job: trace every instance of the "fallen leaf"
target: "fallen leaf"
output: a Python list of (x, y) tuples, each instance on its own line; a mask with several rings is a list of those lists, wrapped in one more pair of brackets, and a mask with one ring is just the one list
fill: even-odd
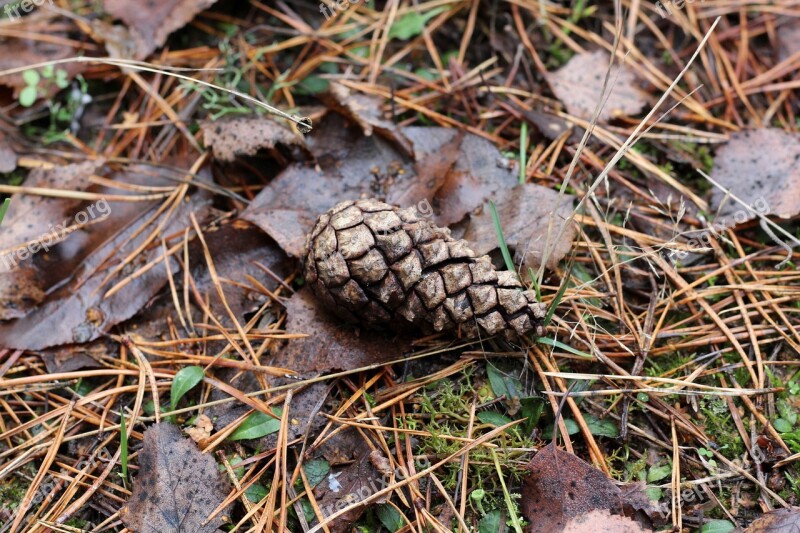
[(199, 442), (210, 437), (211, 433), (213, 430), (213, 424), (211, 418), (204, 414), (200, 414), (195, 420), (194, 427), (188, 428), (186, 431), (187, 435), (195, 442)]
[(215, 158), (222, 161), (231, 162), (235, 160), (237, 156), (254, 156), (259, 150), (274, 148), (277, 144), (304, 146), (305, 142), (302, 136), (283, 125), (271, 119), (262, 117), (241, 117), (227, 120), (201, 122), (206, 147), (211, 147)]
[(800, 21), (796, 18), (790, 18), (778, 27), (776, 32), (778, 48), (778, 61), (784, 61), (800, 50)]
[(129, 28), (131, 36), (136, 44), (136, 52), (135, 59), (143, 60), (154, 51), (164, 45), (168, 36), (175, 31), (185, 26), (199, 13), (213, 5), (218, 0), (163, 0), (159, 1), (149, 0), (144, 5), (126, 0), (104, 0), (104, 8), (106, 12), (125, 23)]
[(269, 364), (295, 370), (302, 373), (330, 372), (337, 370), (348, 370), (401, 358), (404, 353), (410, 349), (411, 339), (405, 336), (393, 337), (383, 333), (363, 330), (355, 331), (352, 326), (343, 323), (319, 307), (316, 300), (309, 290), (305, 289), (293, 295), (286, 305), (288, 317), (286, 328), (287, 333), (307, 334), (308, 337), (290, 340), (287, 345)]
[[(711, 177), (731, 193), (747, 203), (756, 213), (773, 215), (782, 218), (792, 218), (800, 212), (800, 134), (787, 132), (776, 128), (764, 128), (733, 133), (729, 142), (717, 150)], [(715, 188), (712, 194), (711, 205), (716, 213), (715, 224), (727, 228), (756, 218), (756, 214), (726, 196), (726, 192)]]
[(800, 532), (800, 507), (794, 506), (792, 507), (770, 511), (764, 514), (750, 524), (745, 531), (745, 533), (795, 533)]
[(639, 502), (641, 497), (632, 497), (630, 489), (624, 494), (616, 484), (602, 472), (570, 453), (559, 449), (551, 443), (539, 450), (526, 467), (529, 473), (523, 480), (522, 497), (522, 512), (529, 524), (527, 533), (549, 533), (555, 531), (562, 531), (572, 519), (584, 516), (594, 510), (606, 510), (614, 514), (621, 514), (641, 519), (636, 513), (639, 509), (628, 504), (631, 500)]
[[(541, 263), (546, 245), (549, 249), (546, 266), (549, 270), (555, 268), (560, 260), (571, 250), (577, 229), (574, 222), (567, 223), (567, 219), (572, 213), (575, 197), (567, 194), (561, 195), (556, 191), (534, 184), (525, 184), (498, 191), (493, 198), (507, 244), (515, 253), (515, 263), (536, 270)], [(486, 206), (478, 213), (472, 215), (469, 225), (463, 237), (479, 256), (498, 248), (498, 241), (490, 209)], [(548, 231), (551, 237), (548, 243)]]
[(0, 130), (0, 173), (9, 173), (15, 170), (17, 166), (17, 155), (12, 146), (6, 133)]
[(390, 121), (383, 118), (381, 110), (383, 99), (378, 98), (352, 91), (345, 86), (337, 82), (330, 82), (328, 90), (323, 96), (325, 103), (332, 109), (355, 121), (359, 126), (365, 136), (370, 137), (374, 131), (397, 145), (407, 156), (411, 156), (414, 151), (413, 143), (405, 136), (400, 128)]
[[(596, 107), (603, 99), (603, 86), (610, 60), (610, 55), (602, 50), (574, 55), (560, 70), (545, 75), (547, 80), (557, 98), (563, 103), (570, 114), (587, 120), (591, 119)], [(609, 76), (606, 91), (607, 99), (598, 117), (598, 122), (606, 122), (618, 116), (631, 116), (639, 113), (647, 103), (647, 94), (639, 88), (639, 80), (631, 69), (625, 66), (619, 71), (620, 67), (615, 64)]]
[[(57, 272), (64, 280), (57, 288), (48, 292), (46, 298), (23, 318), (0, 324), (0, 338), (5, 346), (31, 350), (38, 350), (64, 344), (80, 344), (94, 340), (106, 332), (113, 326), (134, 316), (168, 281), (163, 261), (129, 280), (127, 284), (111, 296), (106, 297), (107, 291), (148, 263), (156, 260), (163, 254), (159, 245), (148, 247), (129, 265), (104, 283), (110, 268), (116, 267), (114, 259), (126, 256), (142, 245), (165, 215), (161, 213), (150, 227), (143, 227), (154, 215), (161, 205), (156, 202), (123, 202), (108, 205), (108, 217), (74, 232), (48, 252), (35, 254), (34, 261), (41, 261), (45, 267), (40, 270)], [(201, 190), (189, 196), (189, 200), (180, 203), (162, 229), (162, 235), (181, 235), (184, 229), (191, 226), (189, 215), (194, 212), (199, 221), (205, 218), (209, 201), (208, 194)], [(153, 184), (153, 173), (137, 175), (133, 169), (124, 175), (128, 181), (134, 183), (141, 179)], [(174, 257), (166, 262), (174, 273), (179, 267)], [(175, 184), (162, 178), (159, 184)]]
[[(71, 220), (81, 202), (76, 200), (28, 195), (14, 195), (0, 229), (0, 317), (0, 321), (24, 316), (44, 299), (45, 291), (63, 279), (75, 265), (70, 263), (69, 258), (50, 254), (50, 250), (61, 238), (61, 232), (55, 229), (59, 225), (66, 227), (65, 220)], [(31, 171), (26, 182), (26, 186), (81, 191), (86, 189), (87, 178), (97, 171), (103, 162), (85, 162), (46, 169), (38, 168)], [(31, 255), (21, 244), (41, 239), (40, 252)], [(72, 258), (80, 262), (84, 256), (80, 250), (72, 250)]]
[[(34, 24), (18, 23), (18, 31), (29, 33), (40, 32), (48, 36), (47, 40), (39, 40), (10, 38), (0, 38), (0, 47), (4, 51), (0, 58), (0, 72), (45, 62), (63, 59), (77, 55), (77, 50), (72, 47), (62, 43), (70, 37), (66, 33), (54, 32), (45, 25), (47, 21), (43, 19)], [(21, 73), (9, 75), (0, 76), (0, 84), (14, 88), (14, 96), (18, 97), (20, 90), (28, 86)], [(85, 66), (77, 63), (66, 63), (57, 67), (67, 72), (67, 79), (71, 81)], [(50, 97), (61, 90), (56, 84), (41, 84), (45, 97)], [(11, 27), (6, 27), (7, 31), (11, 32), (16, 31)]]
[(610, 514), (608, 510), (594, 510), (583, 515), (572, 518), (563, 530), (563, 533), (595, 533), (600, 530), (606, 533), (644, 533), (649, 532), (652, 530), (642, 528), (639, 524), (628, 518), (623, 516), (615, 515)]
[(351, 460), (346, 466), (331, 468), (330, 472), (314, 490), (318, 505), (325, 518), (347, 507), (353, 507), (349, 511), (329, 522), (327, 526), (332, 533), (343, 533), (351, 530), (352, 526), (361, 516), (368, 507), (386, 502), (384, 497), (365, 505), (359, 503), (386, 487), (386, 478), (382, 477), (372, 463), (371, 456), (371, 449), (361, 437), (355, 445), (348, 450)]
[(167, 423), (158, 423), (144, 432), (144, 446), (139, 455), (139, 474), (135, 479), (133, 493), (127, 504), (120, 510), (120, 516), (127, 529), (139, 532), (151, 531), (212, 533), (225, 523), (224, 511), (206, 523), (209, 516), (227, 497), (229, 490), (228, 484), (220, 473), (212, 456), (201, 453), (192, 441), (182, 437), (178, 428)]

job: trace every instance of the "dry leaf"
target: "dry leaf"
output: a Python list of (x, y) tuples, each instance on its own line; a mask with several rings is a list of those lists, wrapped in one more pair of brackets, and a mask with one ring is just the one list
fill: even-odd
[(646, 533), (652, 531), (649, 529), (644, 529), (637, 523), (627, 517), (615, 515), (611, 515), (608, 510), (593, 510), (593, 511), (571, 519), (567, 524), (562, 533), (595, 533), (599, 531), (606, 533)]
[(17, 165), (17, 155), (10, 143), (8, 135), (0, 129), (0, 173), (9, 173), (16, 169)]
[(277, 144), (305, 146), (305, 142), (303, 137), (289, 128), (271, 119), (262, 117), (241, 117), (232, 119), (219, 121), (205, 121), (201, 122), (206, 147), (211, 147), (215, 158), (222, 161), (231, 162), (235, 160), (237, 156), (254, 156), (259, 150), (274, 148)]
[[(74, 48), (59, 43), (60, 40), (66, 40), (70, 37), (65, 33), (48, 31), (44, 19), (41, 24), (33, 24), (17, 23), (17, 31), (31, 33), (42, 30), (51, 40), (36, 40), (9, 38), (0, 38), (0, 48), (4, 52), (0, 57), (0, 71), (4, 71), (50, 61), (73, 57), (78, 53)], [(20, 90), (27, 86), (27, 82), (23, 78), (23, 73), (0, 76), (0, 84), (15, 88), (15, 97), (18, 97)], [(83, 70), (84, 65), (73, 63), (66, 63), (57, 67), (67, 72), (67, 79), (71, 80), (75, 75)], [(46, 96), (51, 96), (61, 90), (56, 84), (43, 84), (42, 88), (46, 90)], [(11, 32), (16, 31), (11, 27), (6, 27), (7, 31)]]
[(768, 512), (764, 514), (750, 524), (744, 533), (796, 533), (800, 532), (800, 507), (794, 506), (787, 509), (780, 509)]
[[(587, 120), (591, 119), (596, 107), (603, 99), (603, 86), (610, 61), (610, 55), (602, 50), (578, 54), (571, 59), (562, 68), (555, 72), (546, 74), (546, 78), (557, 98), (563, 103), (570, 114)], [(607, 99), (598, 117), (598, 122), (606, 122), (620, 115), (632, 116), (640, 112), (647, 103), (647, 94), (639, 88), (639, 80), (631, 69), (623, 65), (620, 73), (616, 64), (609, 76), (606, 92)]]
[(144, 446), (139, 455), (139, 475), (135, 478), (133, 494), (119, 514), (128, 529), (138, 532), (185, 533), (212, 533), (225, 523), (223, 511), (206, 524), (206, 520), (225, 498), (229, 490), (228, 484), (219, 471), (212, 456), (200, 452), (192, 441), (182, 437), (178, 428), (167, 423), (159, 423), (144, 432)]
[[(529, 473), (523, 480), (522, 499), (522, 512), (529, 524), (526, 533), (551, 533), (555, 531), (562, 531), (573, 518), (584, 516), (594, 510), (607, 510), (614, 514), (624, 514), (640, 518), (637, 514), (640, 496), (633, 497), (630, 490), (624, 494), (616, 484), (602, 472), (570, 453), (559, 449), (551, 443), (540, 450), (526, 467)], [(631, 500), (635, 501), (635, 505), (628, 505)]]
[(195, 421), (195, 427), (192, 427), (186, 430), (187, 434), (195, 443), (208, 438), (213, 430), (213, 424), (211, 418), (204, 414), (200, 414)]
[(726, 192), (715, 188), (712, 195), (711, 204), (718, 214), (714, 224), (729, 228), (757, 217), (756, 213), (773, 215), (782, 218), (792, 218), (800, 212), (800, 134), (786, 132), (776, 128), (764, 128), (733, 133), (729, 142), (718, 149), (711, 175), (713, 179), (740, 199), (748, 203), (755, 213), (727, 197)]
[(164, 45), (169, 35), (189, 23), (196, 15), (214, 4), (218, 0), (171, 0), (149, 1), (144, 4), (127, 0), (104, 0), (104, 10), (114, 17), (121, 20), (128, 26), (131, 36), (136, 44), (136, 52), (135, 59), (143, 60), (154, 51)]
[[(134, 316), (168, 282), (164, 261), (130, 279), (123, 289), (106, 298), (107, 291), (151, 261), (155, 261), (163, 255), (159, 245), (149, 247), (105, 284), (103, 282), (119, 258), (125, 257), (140, 246), (163, 219), (163, 213), (148, 228), (141, 227), (155, 214), (160, 202), (123, 202), (108, 205), (108, 216), (73, 233), (63, 242), (55, 246), (47, 254), (35, 253), (34, 261), (51, 267), (40, 270), (54, 273), (66, 282), (49, 292), (45, 300), (22, 318), (0, 324), (0, 337), (5, 347), (32, 350), (39, 350), (56, 345), (89, 342), (99, 337), (113, 326)], [(189, 216), (192, 211), (201, 222), (208, 208), (208, 194), (201, 189), (179, 205), (172, 214), (162, 230), (162, 235), (182, 235), (183, 229), (191, 226)], [(152, 169), (141, 169), (142, 175), (135, 174), (135, 167), (124, 175), (128, 182), (139, 183), (143, 180), (151, 184), (175, 185), (165, 179), (159, 182), (152, 174)], [(174, 273), (179, 267), (174, 257), (167, 262)], [(89, 212), (87, 206), (82, 212)]]
[[(533, 184), (526, 184), (499, 191), (493, 198), (501, 224), (504, 236), (509, 248), (515, 250), (515, 263), (535, 270), (540, 266), (546, 244), (549, 249), (546, 267), (552, 270), (570, 250), (577, 231), (575, 224), (567, 221), (573, 210), (574, 197), (567, 194), (561, 195), (556, 191)], [(472, 216), (467, 230), (463, 238), (470, 242), (474, 251), (479, 255), (488, 253), (498, 247), (498, 241), (490, 209), (487, 204), (481, 212)], [(550, 213), (555, 212), (550, 226)], [(550, 240), (546, 239), (550, 231)]]
[(778, 27), (776, 32), (777, 36), (778, 50), (778, 61), (784, 61), (800, 51), (800, 19), (794, 18), (790, 18)]

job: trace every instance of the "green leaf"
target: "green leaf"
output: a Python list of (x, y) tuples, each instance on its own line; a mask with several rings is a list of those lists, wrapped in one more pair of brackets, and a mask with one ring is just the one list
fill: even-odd
[(29, 87), (37, 87), (39, 83), (41, 78), (39, 72), (32, 69), (24, 71), (22, 75), (25, 82)]
[[(580, 428), (578, 424), (574, 420), (569, 418), (565, 418), (564, 423), (567, 429), (569, 435), (573, 435), (579, 432)], [(551, 439), (553, 436), (553, 429), (554, 425), (551, 423), (543, 430), (542, 437), (546, 439)]]
[(307, 77), (297, 85), (297, 93), (304, 95), (316, 95), (325, 92), (329, 86), (329, 80), (313, 75)]
[(267, 496), (269, 492), (263, 485), (258, 484), (254, 484), (246, 489), (244, 493), (248, 500), (253, 503), (257, 503), (263, 499)]
[(529, 433), (538, 423), (544, 410), (545, 402), (541, 398), (533, 397), (529, 397), (520, 399), (521, 409), (521, 415), (527, 419), (525, 425), (526, 433)]
[(480, 533), (505, 533), (509, 530), (504, 521), (504, 514), (499, 510), (493, 510), (485, 515), (479, 522), (478, 531)]
[(777, 418), (773, 423), (774, 428), (780, 433), (788, 433), (792, 431), (792, 424), (786, 420), (782, 418)]
[(171, 403), (171, 411), (175, 410), (181, 398), (189, 391), (202, 381), (204, 377), (204, 371), (202, 367), (198, 366), (189, 366), (183, 368), (177, 372), (172, 382), (170, 399)]
[(714, 519), (716, 520), (710, 520), (702, 526), (699, 533), (727, 533), (734, 530), (736, 526), (730, 522), (726, 520)]
[(611, 419), (599, 419), (589, 414), (585, 414), (584, 418), (591, 434), (598, 436), (602, 436), (614, 438), (619, 437), (619, 430), (616, 424)]
[[(275, 418), (261, 412), (257, 411), (248, 416), (246, 420), (228, 437), (228, 440), (233, 441), (251, 439), (257, 439), (278, 431), (281, 423), (279, 418)], [(282, 409), (275, 407), (274, 412), (276, 417), (280, 417), (282, 413)]]
[(63, 89), (69, 86), (68, 72), (62, 69), (56, 70), (55, 83), (59, 88)]
[(405, 522), (401, 514), (392, 506), (388, 504), (384, 504), (376, 506), (376, 514), (382, 525), (388, 530), (393, 533), (403, 528)]
[(788, 401), (782, 399), (777, 402), (777, 408), (779, 413), (781, 417), (788, 422), (793, 426), (797, 423), (798, 418), (798, 414), (796, 410), (790, 405)]
[(30, 107), (34, 104), (36, 100), (38, 95), (38, 91), (36, 86), (27, 86), (21, 90), (19, 97), (20, 104), (24, 107)]
[(124, 413), (120, 418), (120, 459), (122, 478), (127, 486), (128, 474), (128, 438)]
[(413, 11), (397, 19), (392, 26), (389, 32), (389, 39), (407, 40), (417, 36), (422, 33), (428, 20), (447, 10), (447, 7), (440, 7), (431, 10), (424, 14), (417, 11)]
[(49, 65), (45, 65), (42, 69), (42, 73), (41, 74), (43, 78), (48, 79), (52, 78), (54, 74), (54, 66), (50, 64), (47, 64)]
[(506, 416), (494, 411), (478, 412), (476, 417), (482, 422), (486, 424), (490, 424), (496, 426), (501, 426), (506, 424), (512, 422), (512, 420)]
[(303, 464), (303, 467), (308, 481), (312, 488), (316, 486), (323, 481), (330, 471), (330, 465), (325, 459), (316, 459)]
[(662, 489), (655, 487), (645, 489), (645, 493), (651, 501), (658, 502), (661, 498), (663, 494)]
[(502, 371), (490, 362), (486, 365), (487, 374), (492, 391), (496, 397), (505, 396), (508, 400), (515, 399), (520, 397), (520, 392), (523, 388), (520, 380)]
[(654, 482), (659, 481), (666, 478), (672, 474), (672, 466), (668, 465), (652, 466), (649, 470), (646, 478), (648, 482)]

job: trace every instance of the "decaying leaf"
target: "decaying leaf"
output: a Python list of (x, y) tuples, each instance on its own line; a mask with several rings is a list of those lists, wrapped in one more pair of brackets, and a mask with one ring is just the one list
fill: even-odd
[(179, 428), (167, 423), (159, 423), (144, 432), (144, 446), (139, 455), (139, 473), (135, 480), (133, 494), (124, 508), (119, 513), (127, 529), (138, 532), (158, 531), (162, 533), (183, 532), (212, 533), (225, 523), (225, 512), (221, 513), (207, 523), (208, 516), (223, 502), (229, 491), (228, 483), (219, 471), (212, 456), (200, 452), (192, 441), (181, 436)]
[[(35, 40), (31, 39), (19, 39), (11, 37), (0, 39), (0, 48), (4, 51), (0, 58), (0, 71), (4, 71), (75, 56), (78, 52), (74, 48), (63, 43), (67, 41), (69, 37), (66, 33), (53, 33), (47, 30), (47, 25), (41, 21), (35, 24), (19, 22), (17, 31), (28, 33), (40, 31), (47, 35), (48, 39)], [(22, 73), (0, 76), (0, 84), (15, 88), (15, 96), (18, 96), (20, 90), (27, 86)], [(71, 79), (85, 67), (76, 63), (66, 63), (57, 67), (67, 72), (67, 79)], [(41, 89), (50, 97), (61, 89), (55, 84), (42, 84)], [(9, 27), (7, 31), (15, 31)]]
[[(106, 203), (107, 210), (100, 208), (100, 202), (94, 204), (96, 222), (70, 233), (68, 239), (52, 248), (47, 254), (36, 253), (33, 260), (59, 266), (45, 271), (54, 271), (64, 282), (22, 319), (0, 324), (0, 338), (5, 346), (31, 350), (39, 350), (56, 345), (88, 342), (97, 338), (113, 326), (134, 316), (168, 282), (158, 238), (125, 268), (106, 280), (111, 269), (117, 266), (116, 259), (125, 257), (147, 241), (160, 222), (164, 222), (161, 235), (181, 235), (184, 228), (191, 226), (190, 213), (194, 213), (198, 220), (203, 220), (208, 207), (208, 195), (199, 190), (171, 212), (163, 213), (154, 218), (160, 202), (140, 202)], [(127, 283), (111, 296), (106, 297), (107, 291), (125, 279)], [(140, 177), (152, 184), (156, 178), (143, 169)], [(173, 257), (165, 262), (173, 272), (177, 272), (177, 263)], [(132, 168), (125, 178), (135, 183), (137, 175)], [(151, 262), (157, 262), (153, 267), (137, 272)], [(161, 185), (174, 183), (164, 179)], [(108, 213), (108, 218), (97, 216)], [(135, 271), (139, 274), (128, 279)], [(81, 209), (88, 212), (89, 206)]]
[[(623, 493), (613, 481), (600, 471), (572, 454), (558, 448), (551, 443), (540, 450), (526, 467), (529, 473), (523, 481), (522, 500), (522, 512), (529, 523), (527, 533), (550, 533), (554, 531), (562, 531), (573, 518), (584, 516), (595, 510), (606, 510), (614, 514), (636, 515), (638, 505), (630, 505), (631, 491)], [(634, 497), (636, 503), (641, 497)]]
[(0, 129), (0, 174), (5, 173), (9, 173), (16, 169), (17, 165), (17, 155), (10, 143), (8, 135)]
[(251, 156), (256, 154), (259, 150), (272, 148), (279, 144), (304, 146), (305, 142), (303, 137), (289, 128), (269, 118), (261, 117), (241, 117), (232, 119), (217, 121), (205, 121), (201, 123), (204, 135), (204, 142), (207, 147), (211, 147), (215, 158), (222, 161), (229, 162), (234, 161), (237, 156)]
[(800, 532), (800, 507), (794, 506), (790, 508), (780, 509), (768, 512), (763, 515), (750, 524), (744, 533), (793, 533)]
[[(50, 250), (60, 241), (69, 238), (65, 228), (69, 226), (81, 202), (77, 200), (26, 195), (14, 195), (0, 229), (0, 312), (0, 320), (22, 317), (42, 301), (46, 290), (63, 279), (75, 265), (72, 260), (82, 261), (88, 247), (88, 242), (80, 248), (72, 248), (71, 258)], [(26, 186), (78, 191), (86, 188), (87, 179), (101, 166), (102, 162), (86, 162), (47, 169), (37, 168), (30, 172)], [(39, 243), (25, 248), (22, 243)]]
[(646, 529), (634, 521), (624, 516), (614, 515), (610, 514), (608, 510), (593, 510), (583, 515), (577, 516), (571, 519), (567, 524), (562, 533), (595, 533), (599, 531), (606, 533), (646, 533), (652, 530)]
[(752, 211), (725, 196), (727, 192), (714, 188), (711, 204), (717, 214), (715, 225), (729, 227), (756, 218), (757, 214), (791, 218), (800, 212), (800, 134), (787, 132), (776, 128), (764, 128), (733, 133), (729, 142), (718, 149), (711, 177), (738, 198), (748, 203)]
[(270, 364), (303, 372), (328, 372), (336, 370), (357, 368), (401, 358), (404, 352), (410, 348), (410, 337), (389, 338), (385, 334), (367, 331), (360, 331), (355, 335), (352, 327), (329, 315), (320, 307), (308, 290), (302, 290), (292, 296), (287, 305), (288, 320), (286, 329), (288, 333), (308, 334), (306, 338), (291, 340), (286, 347)]
[(196, 418), (194, 427), (189, 428), (185, 431), (193, 441), (198, 442), (208, 438), (213, 430), (213, 424), (211, 418), (205, 414), (201, 414)]
[[(382, 476), (371, 462), (372, 452), (363, 439), (359, 438), (353, 447), (347, 450), (351, 460), (349, 464), (340, 468), (332, 468), (330, 473), (314, 490), (319, 507), (324, 517), (328, 517), (345, 508), (353, 507), (352, 509), (329, 522), (326, 527), (333, 533), (342, 533), (351, 531), (353, 525), (367, 509), (368, 505), (358, 504), (384, 488), (387, 483), (387, 478)], [(386, 499), (379, 499), (368, 504), (384, 503)]]
[[(610, 61), (610, 55), (601, 49), (595, 51), (578, 54), (571, 59), (558, 71), (547, 74), (546, 78), (557, 98), (563, 103), (570, 114), (588, 120), (592, 117), (596, 107), (603, 99), (603, 86)], [(640, 112), (647, 102), (647, 94), (639, 88), (639, 80), (631, 69), (623, 65), (621, 73), (615, 63), (609, 76), (606, 92), (607, 99), (598, 117), (598, 122), (606, 122), (618, 116), (631, 116)]]
[[(567, 194), (561, 195), (556, 191), (533, 184), (526, 184), (499, 190), (493, 198), (507, 244), (515, 253), (515, 263), (536, 270), (541, 263), (547, 245), (548, 252), (546, 267), (552, 270), (570, 250), (577, 231), (575, 224), (567, 221), (572, 213), (574, 197)], [(484, 254), (499, 247), (490, 209), (487, 204), (479, 213), (472, 215), (464, 239), (471, 243), (476, 253)], [(548, 231), (551, 237), (548, 243)]]
[(787, 60), (794, 54), (800, 51), (800, 21), (796, 18), (788, 18), (785, 22), (778, 27), (776, 32), (778, 44), (778, 60), (783, 61)]
[(126, 0), (104, 0), (105, 11), (114, 17), (120, 19), (127, 25), (136, 44), (136, 54), (135, 59), (143, 60), (154, 51), (164, 45), (169, 35), (189, 23), (196, 15), (214, 4), (218, 0), (172, 0), (150, 1), (144, 5)]

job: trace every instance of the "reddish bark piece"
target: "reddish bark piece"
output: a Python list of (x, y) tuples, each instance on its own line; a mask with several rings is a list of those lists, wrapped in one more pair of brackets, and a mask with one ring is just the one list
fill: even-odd
[(711, 204), (718, 215), (714, 222), (726, 228), (756, 218), (757, 214), (777, 216), (781, 218), (792, 218), (800, 212), (800, 134), (787, 132), (776, 128), (764, 128), (733, 133), (728, 143), (718, 149), (711, 175), (720, 185), (748, 204), (751, 210), (726, 197), (726, 192), (715, 188), (712, 194)]
[(134, 482), (133, 494), (120, 512), (120, 516), (127, 528), (133, 531), (159, 531), (163, 532), (180, 531), (203, 533), (212, 533), (225, 523), (225, 510), (207, 523), (208, 516), (226, 499), (230, 486), (218, 469), (212, 455), (201, 453), (192, 440), (183, 437), (177, 427), (167, 423), (158, 423), (144, 432), (144, 446), (139, 455), (139, 473)]
[(104, 10), (114, 17), (123, 21), (128, 27), (136, 46), (135, 59), (142, 60), (164, 44), (169, 35), (187, 24), (199, 13), (213, 5), (218, 0), (146, 0), (142, 2), (131, 2), (127, 0), (104, 0)]
[(615, 66), (609, 76), (606, 91), (607, 101), (603, 95), (603, 85), (610, 62), (610, 55), (602, 50), (578, 54), (571, 59), (560, 70), (547, 74), (546, 78), (557, 98), (563, 103), (570, 114), (588, 120), (592, 117), (596, 107), (601, 101), (606, 100), (598, 117), (598, 122), (606, 122), (617, 116), (624, 115), (632, 116), (640, 112), (647, 102), (646, 93), (639, 88), (639, 82), (632, 70), (625, 66), (619, 71), (620, 67)]

